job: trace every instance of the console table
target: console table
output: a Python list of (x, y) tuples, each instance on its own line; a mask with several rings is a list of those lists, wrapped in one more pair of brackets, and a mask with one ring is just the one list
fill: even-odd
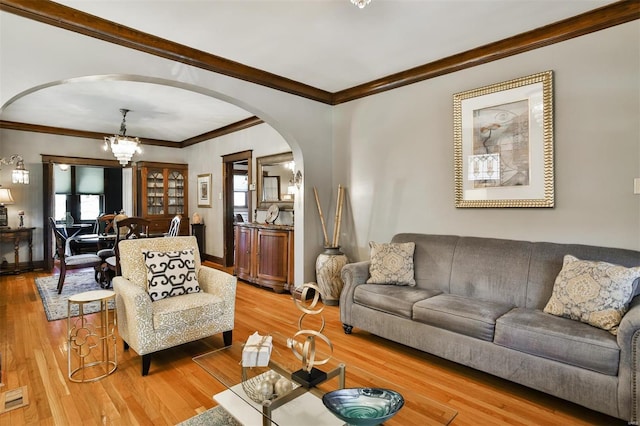
[[(32, 244), (33, 236), (33, 231), (36, 227), (26, 227), (22, 228), (16, 228), (0, 229), (0, 244), (8, 242), (12, 242), (14, 247), (14, 261), (13, 270), (7, 269), (6, 270), (0, 269), (0, 274), (4, 274), (11, 273), (18, 274), (25, 271), (30, 271), (34, 270)], [(24, 268), (20, 268), (19, 255), (20, 242), (24, 242), (28, 245), (29, 255), (29, 260), (27, 266)]]

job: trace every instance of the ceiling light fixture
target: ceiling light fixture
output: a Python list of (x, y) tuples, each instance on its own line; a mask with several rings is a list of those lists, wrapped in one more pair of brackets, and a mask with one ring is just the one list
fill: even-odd
[(16, 164), (16, 168), (12, 172), (12, 183), (19, 184), (29, 184), (29, 171), (25, 169), (23, 158), (19, 155), (11, 155), (8, 159), (4, 158), (0, 158), (0, 165), (4, 164), (9, 165)]
[(129, 161), (131, 161), (132, 157), (135, 153), (141, 153), (140, 142), (138, 137), (130, 137), (126, 136), (126, 116), (129, 111), (128, 109), (119, 109), (123, 116), (123, 120), (120, 127), (120, 135), (108, 136), (104, 138), (105, 142), (104, 149), (106, 152), (110, 147), (112, 152), (122, 166), (126, 166)]
[(359, 8), (362, 9), (366, 6), (372, 1), (370, 0), (351, 0), (351, 3), (355, 5)]

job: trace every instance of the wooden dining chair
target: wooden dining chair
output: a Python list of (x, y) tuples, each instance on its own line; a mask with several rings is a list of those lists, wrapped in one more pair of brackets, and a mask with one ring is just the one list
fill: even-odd
[(89, 254), (67, 255), (67, 236), (57, 227), (54, 219), (51, 216), (49, 219), (52, 231), (53, 231), (56, 243), (56, 249), (60, 264), (60, 275), (59, 275), (57, 288), (58, 294), (61, 294), (67, 270), (78, 269), (92, 267), (96, 270), (96, 280), (98, 280), (98, 275), (97, 268), (102, 263), (102, 259), (95, 253)]
[(147, 238), (149, 235), (148, 231), (151, 221), (145, 218), (132, 216), (120, 220), (116, 220), (116, 238), (114, 247), (115, 255), (106, 260), (108, 265), (115, 273), (116, 276), (121, 274), (119, 262), (119, 252), (118, 245), (121, 240)]
[(177, 215), (171, 220), (170, 225), (168, 232), (163, 235), (166, 237), (172, 237), (177, 236), (179, 235), (181, 219), (181, 215)]

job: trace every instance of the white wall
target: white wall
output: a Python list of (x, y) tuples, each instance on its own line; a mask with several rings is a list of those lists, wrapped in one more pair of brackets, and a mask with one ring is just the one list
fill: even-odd
[[(633, 195), (633, 179), (640, 176), (640, 23), (636, 21), (548, 47), (337, 106), (334, 110), (334, 186), (340, 183), (347, 187), (348, 200), (343, 215), (341, 244), (353, 261), (368, 258), (368, 241), (386, 242), (397, 232), (414, 232), (479, 236), (558, 242), (569, 242), (640, 249), (640, 195)], [(454, 208), (453, 113), (452, 94), (547, 70), (554, 70), (555, 95), (555, 209)]]
[[(332, 182), (327, 177), (332, 175), (331, 146), (331, 106), (244, 81), (206, 71), (88, 37), (78, 37), (75, 33), (18, 17), (23, 37), (4, 38), (0, 58), (4, 70), (0, 74), (0, 105), (4, 106), (14, 97), (32, 88), (58, 81), (73, 84), (68, 80), (78, 77), (103, 75), (131, 76), (162, 84), (171, 84), (231, 102), (258, 116), (279, 133), (291, 148), (297, 165), (304, 170), (303, 186), (296, 201), (295, 246), (295, 281), (297, 285), (315, 279), (315, 258), (322, 249), (322, 240), (317, 238), (311, 223), (304, 220), (305, 212), (315, 208), (315, 202), (304, 197), (306, 185), (328, 188)], [(41, 135), (29, 133), (19, 137), (24, 143), (12, 141), (18, 132), (2, 131), (1, 135), (0, 156), (12, 154), (17, 148), (19, 153), (30, 158), (41, 153), (30, 143)], [(68, 146), (57, 146), (57, 139), (47, 136), (51, 143), (46, 151), (61, 155), (83, 156), (83, 148), (68, 150)], [(183, 161), (183, 153), (172, 153), (165, 161)], [(30, 207), (37, 209), (42, 197), (30, 196)], [(15, 18), (3, 16), (3, 24)], [(313, 158), (313, 162), (305, 165), (304, 158)], [(36, 236), (34, 248), (43, 241)], [(39, 175), (34, 175), (32, 182), (39, 183)], [(43, 258), (40, 252), (35, 259)], [(187, 158), (187, 163), (195, 158)]]
[[(0, 74), (0, 105), (5, 105), (13, 96), (38, 85), (81, 76), (111, 74), (146, 76), (180, 85), (233, 102), (263, 119), (291, 147), (297, 167), (303, 169), (303, 185), (296, 199), (296, 285), (315, 279), (314, 262), (322, 247), (322, 234), (312, 189), (318, 187), (325, 217), (332, 218), (338, 183), (347, 188), (340, 243), (353, 261), (368, 257), (368, 240), (387, 241), (397, 232), (408, 231), (582, 243), (640, 249), (640, 196), (632, 194), (633, 177), (640, 177), (640, 47), (640, 22), (636, 21), (531, 52), (333, 107), (249, 83), (204, 71), (86, 37), (79, 39), (66, 31), (51, 27), (39, 32), (41, 24), (24, 19), (25, 29), (39, 37), (23, 38), (16, 49), (2, 47), (2, 64), (17, 64), (15, 71)], [(555, 157), (556, 207), (552, 209), (458, 209), (454, 208), (452, 95), (458, 92), (551, 69), (555, 72)], [(11, 227), (17, 224), (16, 210), (27, 210), (27, 225), (39, 227), (34, 244), (37, 260), (42, 259), (41, 178), (40, 153), (105, 158), (98, 141), (0, 129), (0, 157), (16, 153), (23, 155), (32, 174), (32, 184), (14, 194), (17, 204), (9, 209)], [(248, 147), (243, 132), (180, 150), (154, 148), (144, 155), (145, 160), (190, 163), (190, 179), (208, 168), (205, 157), (240, 151)], [(10, 167), (0, 170), (0, 181), (8, 186)], [(214, 244), (210, 254), (220, 255), (219, 248)], [(245, 132), (264, 132), (260, 125)], [(214, 184), (222, 173), (213, 169)], [(208, 229), (214, 220), (205, 217)], [(203, 210), (190, 205), (190, 212)], [(219, 168), (219, 158), (210, 164)], [(216, 146), (220, 139), (227, 147)]]
[[(17, 210), (25, 210), (25, 226), (35, 227), (33, 249), (35, 261), (43, 260), (43, 230), (49, 227), (43, 223), (42, 155), (56, 155), (114, 160), (112, 153), (103, 151), (103, 142), (98, 140), (26, 132), (4, 129), (0, 129), (0, 157), (15, 154), (21, 155), (24, 159), (25, 166), (30, 172), (30, 185), (11, 184), (11, 172), (15, 166), (2, 166), (0, 173), (0, 181), (3, 187), (10, 188), (16, 204), (7, 206), (9, 217), (9, 227), (18, 227), (18, 221)], [(155, 147), (148, 149), (143, 148), (143, 154), (134, 156), (134, 160), (143, 158), (147, 161), (176, 162), (187, 162), (183, 150), (161, 147)], [(6, 257), (9, 262), (13, 262), (12, 247), (3, 246), (1, 255)], [(27, 258), (27, 248), (21, 247), (20, 256), (23, 260)]]
[[(222, 156), (252, 149), (252, 173), (254, 181), (256, 168), (255, 161), (257, 157), (291, 151), (291, 147), (286, 142), (273, 128), (266, 124), (261, 124), (241, 131), (232, 133), (215, 139), (196, 144), (182, 150), (189, 157), (189, 207), (190, 217), (195, 212), (199, 213), (204, 220), (206, 238), (206, 254), (222, 258), (224, 254), (223, 227), (223, 202), (221, 198), (223, 191), (223, 169)], [(196, 186), (197, 174), (212, 173), (212, 208), (197, 207)], [(255, 191), (252, 191), (253, 203), (253, 208), (256, 208), (255, 197)], [(253, 210), (249, 215), (253, 219)]]

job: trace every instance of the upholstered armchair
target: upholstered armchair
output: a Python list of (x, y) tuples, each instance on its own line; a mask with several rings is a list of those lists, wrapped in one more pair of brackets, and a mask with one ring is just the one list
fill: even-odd
[[(117, 320), (119, 333), (124, 342), (125, 350), (130, 347), (142, 356), (142, 375), (146, 376), (149, 370), (152, 353), (223, 332), (224, 345), (231, 345), (234, 316), (237, 278), (228, 273), (201, 265), (196, 238), (192, 236), (182, 237), (149, 238), (125, 240), (119, 242), (120, 263), (122, 275), (114, 277), (112, 282), (116, 297)], [(154, 289), (157, 282), (154, 272), (153, 260), (158, 263), (158, 253), (167, 256), (186, 253), (192, 260), (188, 262), (177, 262), (193, 268), (195, 273), (192, 283), (201, 291), (184, 294), (182, 287), (175, 286), (167, 290), (158, 291)], [(172, 262), (164, 261), (163, 265), (168, 265)]]

